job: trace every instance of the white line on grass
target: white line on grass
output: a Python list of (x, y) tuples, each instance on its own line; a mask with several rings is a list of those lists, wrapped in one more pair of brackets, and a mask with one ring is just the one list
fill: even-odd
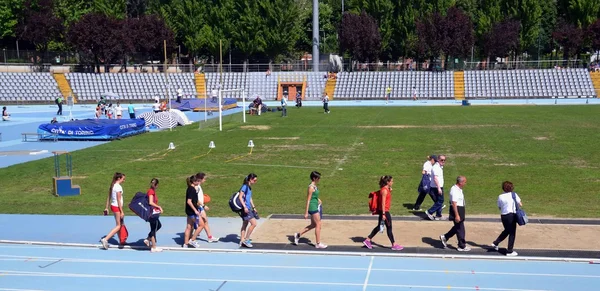
[(314, 167), (301, 166), (285, 165), (281, 165), (265, 164), (261, 164), (243, 163), (229, 163), (232, 165), (252, 166), (274, 167), (291, 168), (313, 169)]
[[(32, 272), (12, 271), (0, 270), (0, 272), (5, 276), (40, 277), (55, 277), (78, 278), (94, 278), (103, 279), (114, 278), (119, 279), (142, 280), (169, 281), (216, 282), (224, 282), (222, 281), (241, 283), (268, 284), (301, 285), (314, 285), (337, 286), (364, 286), (360, 283), (334, 282), (318, 282), (296, 281), (257, 280), (223, 279), (210, 279), (198, 278), (176, 277), (160, 277), (136, 276), (114, 275), (89, 274), (73, 273), (60, 273), (38, 272)], [(369, 284), (369, 286), (378, 287), (428, 289), (426, 290), (437, 289), (449, 289), (449, 286), (421, 285), (406, 285), (384, 284)], [(494, 288), (478, 287), (478, 290), (503, 291), (547, 291), (543, 289), (525, 289), (503, 288)], [(462, 290), (474, 290), (473, 286), (450, 286), (451, 289)]]
[(363, 286), (363, 291), (366, 291), (371, 272), (374, 259), (374, 257), (371, 257), (371, 258), (367, 272), (367, 273)]
[(542, 277), (557, 277), (580, 278), (600, 278), (600, 275), (586, 275), (551, 273), (495, 272), (488, 272), (484, 271), (480, 272), (471, 270), (466, 271), (462, 270), (443, 270), (421, 269), (398, 269), (372, 268), (374, 258), (372, 255), (368, 268), (354, 267), (328, 267), (306, 266), (253, 264), (249, 265), (239, 264), (224, 264), (202, 263), (166, 262), (139, 261), (117, 260), (67, 258), (5, 255), (0, 255), (0, 261), (22, 261), (26, 258), (28, 261), (45, 262), (51, 262), (59, 260), (63, 263), (85, 263), (108, 264), (124, 264), (147, 265), (180, 266), (201, 267), (199, 266), (208, 267), (247, 268), (282, 269), (307, 269), (330, 270), (357, 271), (367, 271), (367, 276), (363, 286), (366, 286), (372, 271), (404, 273), (438, 273), (459, 274), (482, 275), (505, 276)]

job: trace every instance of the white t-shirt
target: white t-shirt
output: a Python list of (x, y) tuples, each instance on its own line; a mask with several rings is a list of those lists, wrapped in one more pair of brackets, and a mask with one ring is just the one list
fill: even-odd
[(463, 190), (461, 188), (456, 185), (453, 185), (450, 191), (450, 201), (452, 202), (456, 202), (457, 206), (461, 206), (464, 207), (465, 205)]
[[(443, 169), (440, 165), (440, 164), (436, 162), (432, 167), (432, 177), (431, 181), (430, 186), (433, 187), (437, 188), (438, 186), (441, 187), (439, 188), (444, 187), (444, 180)], [(437, 185), (434, 177), (437, 177), (440, 184), (440, 185)]]
[[(511, 213), (516, 213), (516, 207), (513, 199), (512, 198), (512, 193), (508, 192), (510, 193), (504, 193), (500, 195), (499, 195), (497, 203), (501, 213), (501, 215), (503, 215)], [(516, 202), (521, 203), (521, 200), (518, 194), (515, 193)]]
[(196, 188), (197, 193), (198, 197), (198, 202), (200, 205), (204, 205), (204, 195), (203, 190), (199, 184)]
[(121, 197), (120, 201), (122, 206), (123, 204), (123, 189), (121, 185), (116, 183), (113, 186), (111, 196), (111, 206), (119, 207), (118, 206), (117, 197), (117, 193), (120, 192), (121, 192)]
[(427, 174), (431, 175), (432, 168), (433, 166), (430, 161), (426, 161), (423, 165), (423, 172), (424, 170)]
[(160, 109), (160, 103), (155, 103), (151, 106), (153, 107), (153, 111), (159, 111)]
[(122, 113), (123, 107), (121, 107), (120, 105), (116, 107), (115, 108), (116, 115), (122, 115)]

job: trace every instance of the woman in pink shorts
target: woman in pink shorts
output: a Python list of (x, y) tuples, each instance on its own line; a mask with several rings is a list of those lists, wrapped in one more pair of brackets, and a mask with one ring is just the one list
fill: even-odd
[(104, 249), (108, 249), (108, 240), (114, 236), (121, 228), (121, 223), (124, 219), (123, 202), (123, 189), (121, 185), (125, 180), (125, 174), (124, 174), (118, 172), (114, 174), (107, 198), (106, 202), (106, 206), (104, 211), (105, 215), (108, 211), (109, 205), (110, 202), (110, 208), (114, 215), (116, 226), (103, 238), (101, 240), (102, 245)]

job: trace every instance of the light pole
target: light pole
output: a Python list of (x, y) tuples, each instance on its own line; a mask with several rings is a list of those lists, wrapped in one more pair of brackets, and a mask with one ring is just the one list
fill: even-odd
[(7, 61), (6, 54), (6, 48), (3, 49), (4, 59), (4, 63), (8, 62)]

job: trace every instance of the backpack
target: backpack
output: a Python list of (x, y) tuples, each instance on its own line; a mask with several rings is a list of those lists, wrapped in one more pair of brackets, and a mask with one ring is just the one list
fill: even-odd
[(119, 240), (119, 244), (121, 245), (125, 245), (128, 237), (128, 230), (125, 224), (123, 219), (121, 219), (121, 227), (117, 233)]
[(379, 212), (380, 202), (381, 197), (380, 192), (380, 190), (372, 192), (371, 192), (368, 197), (369, 197), (369, 204), (368, 202), (369, 207), (369, 211), (373, 214), (375, 214)]
[(419, 193), (428, 193), (430, 189), (431, 175), (430, 175), (426, 173), (422, 175), (422, 178), (417, 189)]
[(235, 192), (235, 194), (234, 192), (229, 201), (229, 205), (232, 211), (236, 213), (242, 211), (243, 207), (244, 206), (240, 204), (239, 199), (239, 191)]
[(129, 205), (129, 209), (141, 218), (147, 222), (152, 215), (154, 209), (149, 205), (149, 201), (146, 193), (141, 192), (137, 192), (131, 201)]

